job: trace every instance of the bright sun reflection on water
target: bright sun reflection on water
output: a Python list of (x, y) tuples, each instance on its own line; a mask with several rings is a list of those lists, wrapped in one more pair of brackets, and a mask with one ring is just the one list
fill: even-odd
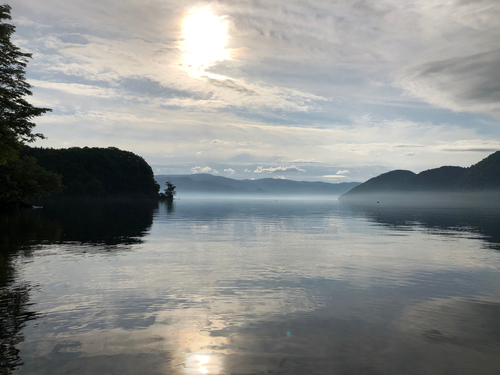
[(197, 355), (196, 357), (199, 362), (200, 366), (200, 372), (207, 375), (208, 371), (205, 365), (209, 362), (210, 357), (208, 356), (201, 356)]
[(227, 24), (221, 17), (215, 16), (208, 8), (202, 8), (191, 12), (184, 21), (183, 26), (183, 37), (184, 63), (192, 69), (201, 72), (215, 63), (215, 62), (225, 60), (230, 58), (230, 49), (225, 49), (227, 41)]
[(191, 353), (187, 355), (186, 361), (184, 367), (184, 373), (187, 375), (212, 374), (217, 374), (221, 373), (222, 369), (222, 356), (215, 353), (207, 353), (199, 354), (195, 353)]

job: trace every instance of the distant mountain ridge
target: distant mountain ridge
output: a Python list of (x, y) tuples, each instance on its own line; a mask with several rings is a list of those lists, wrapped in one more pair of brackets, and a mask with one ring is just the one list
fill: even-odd
[(309, 182), (280, 179), (266, 178), (254, 180), (238, 180), (220, 176), (216, 176), (208, 174), (192, 174), (190, 175), (156, 175), (155, 178), (162, 188), (165, 186), (165, 182), (169, 180), (177, 187), (177, 190), (180, 195), (209, 194), (223, 195), (227, 194), (236, 195), (243, 195), (248, 194), (265, 196), (270, 195), (276, 196), (279, 195), (305, 195), (338, 196), (361, 184), (357, 182), (343, 183)]
[(497, 151), (478, 163), (467, 168), (452, 166), (445, 166), (424, 171), (418, 174), (403, 170), (396, 170), (375, 177), (355, 187), (338, 198), (342, 201), (353, 202), (372, 202), (377, 201), (391, 202), (400, 199), (407, 199), (413, 197), (433, 196), (442, 199), (454, 198), (461, 199), (466, 193), (475, 198), (486, 197), (500, 197), (500, 151)]

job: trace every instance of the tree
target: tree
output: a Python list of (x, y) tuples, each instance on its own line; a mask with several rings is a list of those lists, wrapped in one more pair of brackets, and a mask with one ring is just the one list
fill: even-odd
[(49, 172), (37, 164), (37, 159), (26, 156), (22, 158), (12, 158), (9, 162), (4, 165), (0, 166), (0, 202), (4, 202), (5, 205), (12, 205), (26, 200), (31, 198), (36, 199), (41, 198), (49, 192), (58, 192), (62, 189), (61, 177), (53, 172)]
[(58, 149), (31, 147), (23, 147), (20, 154), (36, 158), (39, 165), (47, 170), (61, 175), (65, 189), (61, 194), (65, 196), (115, 196), (141, 198), (157, 198), (160, 185), (155, 181), (153, 170), (143, 158), (131, 152), (112, 147), (105, 148), (73, 147), (65, 149)]
[(166, 184), (167, 188), (164, 191), (164, 195), (167, 200), (173, 200), (173, 199), (176, 194), (176, 190), (175, 192), (176, 187), (170, 180), (166, 182)]
[(41, 134), (32, 132), (35, 125), (31, 120), (51, 110), (48, 108), (41, 108), (31, 105), (25, 98), (32, 95), (31, 86), (26, 80), (25, 71), (28, 62), (32, 55), (28, 53), (24, 53), (11, 42), (11, 37), (15, 30), (14, 26), (4, 22), (11, 19), (10, 12), (12, 8), (8, 5), (0, 5), (0, 206), (18, 203), (25, 199), (36, 196), (43, 192), (61, 189), (60, 178), (53, 174), (47, 172), (36, 164), (36, 160), (18, 158), (22, 145), (45, 137)]
[(33, 56), (29, 53), (24, 53), (10, 41), (12, 35), (15, 31), (15, 26), (4, 22), (11, 19), (10, 13), (11, 7), (8, 5), (0, 5), (0, 151), (0, 165), (5, 163), (9, 157), (13, 156), (19, 148), (21, 144), (28, 142), (34, 142), (37, 138), (44, 139), (43, 135), (32, 131), (35, 126), (32, 119), (52, 110), (51, 109), (35, 107), (26, 101), (25, 96), (32, 96), (31, 86), (26, 80), (25, 75), (25, 71), (28, 61)]

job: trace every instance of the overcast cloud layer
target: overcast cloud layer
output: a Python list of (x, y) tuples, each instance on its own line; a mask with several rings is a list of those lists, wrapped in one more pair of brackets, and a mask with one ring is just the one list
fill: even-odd
[[(34, 57), (28, 68), (28, 77), (34, 88), (32, 103), (53, 108), (54, 112), (37, 120), (39, 130), (50, 138), (37, 144), (45, 147), (114, 146), (138, 153), (154, 166), (156, 173), (213, 173), (234, 178), (287, 178), (299, 180), (362, 181), (391, 169), (410, 169), (416, 172), (441, 165), (471, 165), (500, 148), (500, 5), (497, 0), (421, 0), (257, 1), (221, 1), (119, 0), (11, 0), (13, 22), (17, 27), (15, 43)], [(227, 33), (227, 43), (214, 53), (211, 61), (196, 65), (196, 52), (187, 55), (182, 22), (198, 9), (214, 14)]]

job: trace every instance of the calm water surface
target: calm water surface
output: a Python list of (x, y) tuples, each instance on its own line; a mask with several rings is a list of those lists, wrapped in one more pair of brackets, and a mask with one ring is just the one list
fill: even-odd
[(500, 357), (500, 210), (398, 208), (349, 206), (336, 201), (236, 200), (219, 201), (179, 200), (173, 204), (144, 202), (110, 202), (57, 205), (0, 217), (0, 374), (396, 374), (499, 374)]

